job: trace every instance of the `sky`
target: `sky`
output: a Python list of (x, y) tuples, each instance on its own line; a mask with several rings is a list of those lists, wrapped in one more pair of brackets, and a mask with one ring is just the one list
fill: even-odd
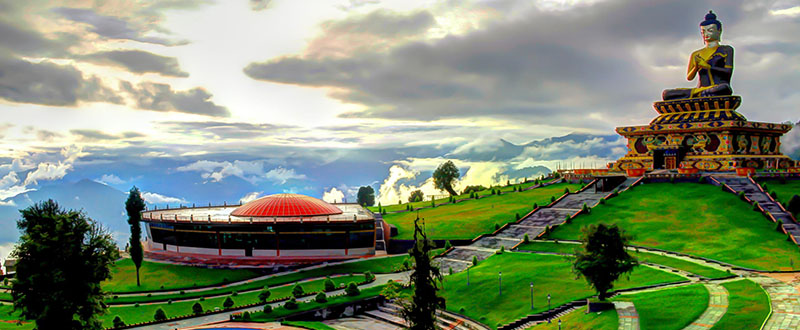
[[(81, 1), (0, 1), (0, 205), (22, 207), (11, 198), (50, 186), (89, 179), (125, 192), (136, 184), (150, 204), (238, 202), (280, 192), (302, 193), (332, 201), (352, 200), (359, 186), (372, 185), (382, 203), (406, 199), (411, 190), (422, 189), (427, 195), (438, 194), (429, 179), (432, 171), (445, 160), (453, 160), (463, 174), (457, 185), (502, 183), (536, 176), (559, 167), (601, 167), (625, 153), (625, 144), (612, 130), (618, 126), (647, 124), (655, 115), (651, 105), (665, 88), (694, 86), (684, 78), (689, 53), (703, 46), (698, 24), (711, 9), (723, 24), (722, 43), (735, 47), (734, 93), (744, 98), (740, 112), (754, 122), (800, 122), (800, 1), (771, 0), (677, 1), (610, 0), (385, 1), (379, 0)], [(783, 139), (783, 151), (797, 158), (800, 135), (795, 130)]]

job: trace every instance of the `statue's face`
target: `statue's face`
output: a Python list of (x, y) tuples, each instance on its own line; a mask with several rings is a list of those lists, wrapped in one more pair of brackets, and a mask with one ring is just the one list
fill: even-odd
[(705, 43), (713, 42), (716, 41), (720, 41), (721, 31), (715, 24), (708, 24), (710, 25), (701, 26), (701, 34)]

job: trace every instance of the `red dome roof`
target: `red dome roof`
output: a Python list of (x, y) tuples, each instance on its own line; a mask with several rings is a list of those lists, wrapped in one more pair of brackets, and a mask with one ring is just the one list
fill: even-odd
[(240, 206), (231, 213), (232, 216), (245, 217), (291, 217), (333, 215), (343, 213), (342, 210), (328, 203), (316, 198), (297, 194), (276, 194), (257, 199)]

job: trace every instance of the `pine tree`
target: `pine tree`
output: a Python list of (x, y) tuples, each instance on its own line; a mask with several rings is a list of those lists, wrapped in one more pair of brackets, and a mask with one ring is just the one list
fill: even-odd
[(129, 253), (136, 270), (136, 274), (137, 286), (140, 286), (140, 278), (139, 274), (141, 265), (143, 260), (143, 250), (141, 242), (141, 213), (145, 207), (145, 203), (141, 196), (139, 189), (134, 186), (129, 192), (129, 196), (126, 202), (126, 209), (131, 232)]
[(444, 308), (444, 300), (437, 295), (442, 278), (439, 268), (431, 263), (430, 251), (436, 247), (428, 238), (424, 228), (420, 227), (420, 218), (415, 219), (414, 244), (409, 253), (415, 262), (415, 267), (410, 277), (410, 281), (414, 288), (410, 303), (404, 303), (401, 313), (404, 318), (408, 323), (410, 330), (432, 330), (436, 329), (436, 309), (440, 307)]

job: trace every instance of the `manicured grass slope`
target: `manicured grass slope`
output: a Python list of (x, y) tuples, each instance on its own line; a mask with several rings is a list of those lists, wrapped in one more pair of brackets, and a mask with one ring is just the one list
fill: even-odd
[[(582, 307), (567, 314), (560, 318), (562, 322), (562, 329), (579, 330), (614, 330), (618, 329), (618, 313), (613, 309), (595, 313), (586, 313), (586, 307)], [(559, 330), (557, 318), (550, 323), (541, 323), (527, 329), (532, 330)]]
[(204, 286), (248, 279), (259, 275), (258, 271), (243, 269), (214, 269), (144, 261), (140, 270), (141, 287), (136, 285), (136, 273), (132, 260), (127, 258), (117, 261), (112, 269), (112, 278), (102, 284), (104, 290), (108, 292), (119, 292), (146, 291), (164, 289), (192, 288), (194, 286)]
[(620, 296), (613, 299), (620, 301), (633, 301), (639, 317), (640, 328), (650, 330), (677, 330), (682, 329), (698, 318), (706, 309), (708, 305), (709, 295), (708, 290), (701, 284), (693, 284), (687, 286)]
[(682, 183), (644, 184), (608, 200), (606, 204), (595, 207), (589, 215), (582, 215), (574, 219), (572, 224), (557, 227), (549, 237), (559, 239), (579, 239), (581, 228), (589, 224), (606, 223), (616, 223), (634, 236), (633, 244), (665, 249), (718, 260), (741, 266), (767, 270), (775, 270), (790, 266), (791, 260), (800, 267), (800, 249), (775, 229), (775, 225), (732, 194), (724, 192), (718, 187), (706, 184)]
[(12, 312), (13, 308), (11, 305), (6, 305), (2, 304), (4, 305), (0, 305), (0, 330), (12, 329), (17, 330), (28, 330), (33, 329), (35, 323), (31, 322), (27, 322), (22, 325), (17, 325), (19, 314), (19, 312)]
[(777, 196), (777, 200), (783, 203), (788, 203), (794, 195), (800, 195), (800, 180), (786, 180), (785, 183), (781, 183), (777, 180), (771, 180), (760, 183), (766, 186), (765, 190), (769, 192), (774, 191)]
[[(487, 196), (476, 200), (471, 200), (458, 203), (419, 210), (419, 217), (425, 219), (425, 225), (429, 238), (436, 239), (472, 239), (481, 234), (494, 232), (496, 224), (502, 225), (515, 221), (515, 214), (522, 216), (531, 211), (534, 203), (541, 206), (549, 204), (552, 196), (559, 197), (564, 193), (565, 187), (576, 192), (581, 186), (577, 184), (562, 183), (521, 192)], [(398, 236), (392, 239), (413, 239), (413, 224), (418, 212), (403, 212), (384, 214), (384, 219), (389, 223), (398, 227)]]
[[(686, 271), (695, 274), (709, 278), (721, 278), (731, 275), (723, 271), (667, 255), (663, 255), (655, 253), (628, 251), (634, 256), (642, 262), (647, 262), (666, 266)], [(529, 243), (518, 246), (519, 250), (542, 252), (551, 252), (573, 254), (576, 249), (581, 248), (581, 245), (568, 243), (556, 243), (548, 241), (532, 241)]]
[[(463, 314), (493, 327), (499, 323), (505, 324), (528, 314), (541, 312), (547, 309), (547, 293), (551, 294), (551, 302), (552, 308), (576, 299), (585, 298), (596, 294), (583, 279), (576, 279), (571, 270), (569, 259), (561, 256), (506, 252), (489, 258), (470, 270), (470, 286), (466, 285), (466, 271), (447, 276), (442, 295), (446, 298), (448, 310), (461, 313), (460, 309), (464, 308)], [(634, 270), (629, 279), (625, 275), (615, 285), (616, 289), (644, 286), (661, 283), (683, 281), (683, 277), (641, 265)], [(530, 309), (530, 282), (534, 283), (534, 310)], [(498, 295), (498, 271), (502, 271), (502, 296)]]
[[(386, 210), (386, 212), (405, 211), (410, 203), (411, 208), (427, 207), (431, 206), (430, 196), (426, 196), (426, 200), (417, 202), (407, 203), (407, 201), (401, 201), (404, 203), (398, 204), (394, 204), (382, 206), (382, 209)], [(492, 188), (501, 191), (502, 193), (513, 192), (517, 189), (526, 189), (535, 185), (535, 181), (531, 181), (526, 183), (514, 184), (506, 186)], [(481, 197), (491, 195), (491, 187), (485, 190), (476, 192), (480, 198)], [(437, 205), (448, 202), (450, 199), (445, 197), (433, 200)], [(470, 197), (469, 194), (463, 194), (455, 196), (456, 200), (466, 199)], [(379, 208), (378, 206), (367, 207), (370, 211), (377, 212)]]
[(763, 322), (769, 315), (770, 304), (768, 296), (759, 285), (747, 279), (733, 282), (724, 283), (721, 285), (728, 290), (729, 296), (729, 303), (728, 310), (724, 315), (712, 329), (716, 330), (735, 329), (759, 329)]

